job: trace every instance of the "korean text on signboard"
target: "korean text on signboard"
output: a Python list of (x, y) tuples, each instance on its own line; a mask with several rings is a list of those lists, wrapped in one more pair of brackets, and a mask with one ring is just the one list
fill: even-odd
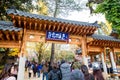
[(55, 40), (64, 41), (68, 41), (69, 40), (69, 36), (68, 33), (60, 32), (48, 31), (47, 30), (46, 36), (46, 40)]

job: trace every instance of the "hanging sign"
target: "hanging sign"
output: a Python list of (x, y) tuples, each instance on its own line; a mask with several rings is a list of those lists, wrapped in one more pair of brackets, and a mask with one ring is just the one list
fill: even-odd
[(69, 36), (68, 33), (60, 32), (48, 31), (46, 33), (46, 40), (51, 40), (64, 41), (68, 41), (69, 40)]

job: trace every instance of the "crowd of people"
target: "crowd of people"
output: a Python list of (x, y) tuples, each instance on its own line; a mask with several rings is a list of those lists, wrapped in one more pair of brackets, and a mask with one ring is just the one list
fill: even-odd
[[(33, 61), (29, 61), (27, 60), (25, 65), (25, 69), (28, 74), (29, 80), (32, 77), (38, 77), (38, 79), (41, 75), (42, 78), (42, 80), (105, 80), (102, 74), (102, 71), (100, 65), (96, 62), (92, 63), (92, 71), (90, 74), (89, 69), (90, 71), (89, 67), (77, 61), (72, 62), (68, 62), (64, 60), (58, 61), (60, 62), (55, 62), (51, 63), (46, 61), (47, 62), (41, 62), (39, 65), (37, 62)], [(6, 64), (0, 75), (0, 80), (17, 80), (18, 66), (18, 64), (17, 63), (14, 63), (10, 64)], [(41, 74), (41, 72), (42, 73), (42, 77)]]
[[(85, 65), (84, 65), (79, 62), (74, 62), (70, 63), (64, 60), (60, 61), (62, 62), (55, 62), (51, 64), (49, 63), (51, 62), (43, 62), (40, 64), (39, 64), (35, 62), (26, 61), (26, 69), (28, 73), (28, 77), (31, 78), (31, 76), (36, 77), (40, 77), (40, 75), (42, 78), (42, 80), (105, 80), (102, 74), (102, 71), (99, 64), (96, 62), (95, 61), (93, 66), (92, 64), (92, 71), (93, 69), (92, 73), (90, 73), (88, 67)], [(41, 76), (41, 72), (43, 75)], [(34, 75), (31, 75), (32, 74)]]

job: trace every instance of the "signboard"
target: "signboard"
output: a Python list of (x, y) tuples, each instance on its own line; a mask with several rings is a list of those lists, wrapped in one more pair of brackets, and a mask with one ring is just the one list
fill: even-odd
[(69, 40), (69, 36), (68, 33), (60, 32), (48, 31), (46, 33), (46, 40), (51, 40), (64, 41), (68, 41)]

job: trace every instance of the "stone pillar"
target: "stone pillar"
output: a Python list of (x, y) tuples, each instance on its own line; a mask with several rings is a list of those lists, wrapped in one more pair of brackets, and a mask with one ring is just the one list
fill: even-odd
[(86, 36), (85, 34), (82, 38), (82, 42), (81, 40), (82, 45), (81, 48), (82, 46), (82, 51), (83, 63), (87, 66), (88, 66), (87, 53), (87, 43)]
[(103, 69), (106, 74), (108, 74), (107, 71), (106, 63), (105, 62), (104, 57), (104, 53), (102, 51), (101, 55), (102, 61)]
[(24, 21), (24, 26), (22, 38), (21, 44), (22, 44), (20, 47), (20, 54), (19, 61), (18, 74), (17, 80), (24, 80), (25, 69), (25, 65), (26, 57), (25, 59), (26, 53), (26, 40), (27, 36), (26, 31), (26, 21)]
[(24, 56), (20, 56), (19, 59), (19, 64), (18, 71), (18, 75), (17, 80), (24, 80), (25, 67), (25, 63), (26, 59)]
[(117, 72), (116, 65), (116, 64), (114, 60), (113, 52), (111, 50), (110, 52), (110, 56), (112, 67), (115, 74)]

